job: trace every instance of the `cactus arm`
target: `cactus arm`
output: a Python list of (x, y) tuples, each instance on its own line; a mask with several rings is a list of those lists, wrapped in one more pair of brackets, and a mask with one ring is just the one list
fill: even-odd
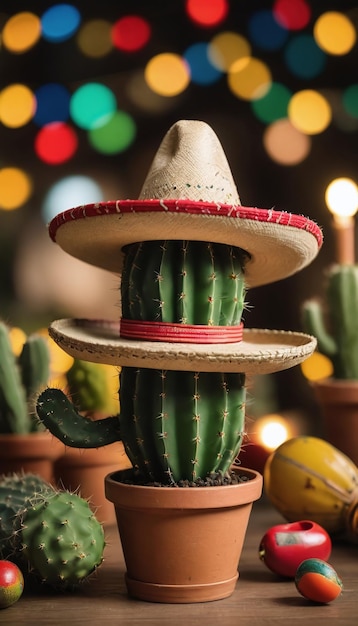
[(314, 300), (308, 300), (303, 307), (303, 324), (306, 331), (317, 338), (318, 350), (323, 354), (331, 358), (335, 356), (337, 352), (337, 345), (335, 339), (326, 330), (324, 322), (324, 318), (321, 306), (319, 302)]
[(14, 355), (12, 349), (7, 326), (0, 322), (0, 423), (0, 433), (10, 433), (25, 434), (29, 432), (30, 426), (28, 415), (25, 391), (22, 385), (20, 372)]
[(92, 420), (80, 414), (61, 390), (48, 388), (43, 391), (37, 399), (36, 410), (39, 419), (50, 432), (66, 445), (70, 447), (87, 448), (93, 448), (105, 446), (121, 439), (120, 433), (118, 416), (110, 417), (98, 420)]

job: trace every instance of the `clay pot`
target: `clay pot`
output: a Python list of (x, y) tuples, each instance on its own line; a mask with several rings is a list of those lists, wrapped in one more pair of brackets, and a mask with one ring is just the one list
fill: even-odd
[(10, 474), (23, 472), (37, 474), (48, 482), (54, 482), (54, 462), (63, 453), (63, 446), (57, 439), (47, 432), (37, 432), (24, 435), (14, 434), (0, 434), (0, 474)]
[(115, 524), (116, 520), (112, 504), (106, 499), (104, 489), (104, 479), (108, 473), (132, 467), (124, 449), (122, 442), (117, 442), (102, 448), (88, 449), (79, 449), (62, 446), (62, 456), (55, 462), (55, 479), (57, 484), (71, 491), (77, 491), (83, 498), (87, 499), (98, 520), (107, 525)]
[(358, 381), (352, 380), (343, 380), (331, 378), (313, 382), (312, 387), (314, 391), (315, 397), (321, 409), (323, 421), (323, 435), (326, 440), (345, 454), (358, 466)]
[(120, 482), (130, 476), (130, 472), (117, 472), (106, 477), (105, 484), (106, 496), (115, 506), (118, 527), (127, 569), (126, 582), (129, 595), (147, 601), (170, 603), (192, 603), (222, 599), (232, 594), (238, 577), (238, 565), (253, 501), (260, 497), (262, 490), (262, 475), (252, 470), (240, 468), (236, 471), (248, 478), (246, 482), (228, 486), (185, 488), (139, 486)]

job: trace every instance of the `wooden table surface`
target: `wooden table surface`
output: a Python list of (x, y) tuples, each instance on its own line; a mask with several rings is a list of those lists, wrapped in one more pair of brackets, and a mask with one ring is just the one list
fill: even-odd
[(358, 622), (358, 546), (345, 544), (334, 544), (330, 561), (344, 582), (344, 591), (333, 603), (325, 605), (314, 605), (299, 595), (293, 581), (277, 579), (258, 558), (258, 546), (261, 538), (268, 528), (285, 520), (268, 504), (264, 496), (253, 507), (240, 564), (240, 575), (235, 591), (229, 598), (219, 601), (197, 604), (154, 604), (130, 599), (127, 595), (124, 580), (125, 567), (116, 526), (106, 528), (107, 542), (104, 562), (92, 579), (74, 593), (55, 593), (42, 587), (38, 590), (26, 591), (18, 602), (10, 607), (0, 611), (0, 623), (5, 625), (48, 626), (87, 626), (132, 625), (159, 626), (163, 624), (188, 626), (204, 624), (208, 626), (271, 626), (279, 624), (293, 624), (311, 623), (315, 626), (332, 623), (338, 626), (356, 626)]

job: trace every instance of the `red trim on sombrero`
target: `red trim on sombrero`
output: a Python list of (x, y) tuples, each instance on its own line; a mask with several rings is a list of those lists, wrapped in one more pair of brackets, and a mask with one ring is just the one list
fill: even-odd
[(316, 238), (319, 248), (322, 244), (323, 238), (321, 229), (315, 222), (304, 216), (271, 209), (261, 209), (254, 207), (246, 207), (239, 205), (229, 205), (218, 203), (201, 202), (186, 200), (166, 200), (153, 199), (149, 200), (122, 200), (83, 205), (64, 211), (53, 218), (49, 225), (49, 234), (52, 240), (56, 241), (56, 233), (60, 226), (66, 223), (86, 218), (125, 213), (147, 213), (151, 212), (176, 213), (183, 213), (191, 215), (222, 216), (229, 218), (236, 218), (278, 224), (292, 227), (310, 232)]
[(241, 342), (243, 337), (243, 324), (232, 326), (218, 326), (196, 325), (190, 325), (177, 323), (131, 320), (122, 318), (120, 324), (120, 337), (127, 339), (134, 339), (174, 343), (219, 344)]

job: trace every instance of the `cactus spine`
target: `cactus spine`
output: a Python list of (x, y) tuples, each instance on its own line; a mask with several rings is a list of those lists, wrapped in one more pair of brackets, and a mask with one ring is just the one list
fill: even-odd
[[(217, 473), (227, 473), (240, 448), (244, 426), (245, 402), (245, 374), (236, 374), (154, 370), (143, 368), (123, 367), (120, 374), (120, 419), (112, 417), (94, 422), (80, 414), (60, 390), (47, 389), (38, 397), (37, 410), (39, 418), (51, 432), (66, 444), (78, 447), (99, 447), (121, 438), (132, 463), (146, 480), (170, 484), (182, 480), (192, 481)], [(245, 286), (244, 275), (245, 252), (227, 245), (194, 241), (149, 241), (126, 247), (121, 288), (123, 317), (128, 319), (200, 325), (230, 326), (240, 324), (244, 305)]]
[(303, 307), (303, 325), (306, 331), (317, 338), (318, 350), (330, 358), (333, 365), (334, 377), (338, 379), (358, 379), (358, 265), (335, 265), (328, 272), (327, 279), (325, 307), (315, 300), (306, 301)]
[(0, 484), (0, 556), (15, 561), (23, 570), (25, 575), (29, 573), (38, 579), (54, 587), (65, 589), (73, 587), (88, 577), (102, 562), (105, 543), (103, 528), (92, 512), (87, 501), (75, 494), (64, 491), (57, 491), (50, 485), (36, 476), (29, 475), (19, 476), (2, 477)]
[(47, 383), (49, 375), (49, 366), (50, 356), (45, 340), (40, 336), (35, 334), (28, 337), (18, 358), (14, 355), (10, 341), (9, 328), (0, 321), (0, 433), (9, 433), (26, 434), (30, 432), (43, 429), (42, 425), (35, 419), (35, 403), (36, 395)]

